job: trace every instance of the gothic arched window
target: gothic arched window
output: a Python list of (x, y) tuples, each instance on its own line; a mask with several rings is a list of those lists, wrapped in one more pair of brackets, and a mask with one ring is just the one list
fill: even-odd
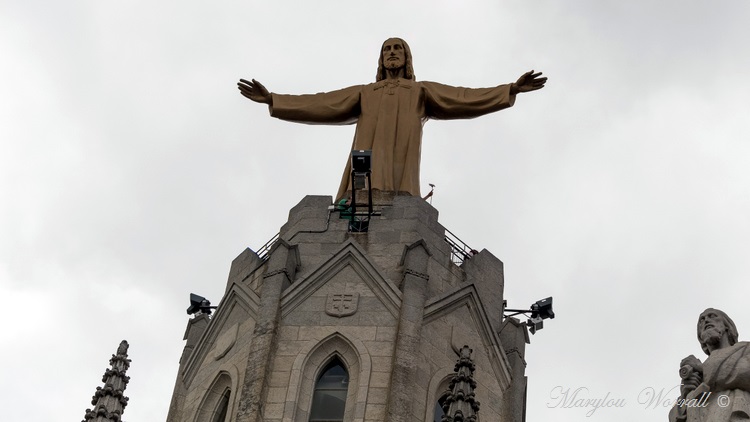
[(201, 403), (198, 408), (195, 416), (192, 422), (224, 422), (230, 418), (231, 408), (231, 398), (232, 380), (229, 374), (222, 371), (217, 376), (206, 391)]
[(227, 389), (222, 396), (214, 412), (212, 417), (211, 422), (225, 422), (226, 419), (231, 391)]
[(310, 414), (309, 422), (339, 422), (344, 420), (346, 402), (349, 380), (348, 373), (344, 366), (338, 358), (334, 358), (325, 367), (316, 381)]
[(441, 422), (442, 418), (445, 414), (445, 413), (442, 408), (446, 398), (446, 394), (443, 394), (438, 400), (435, 404), (434, 415), (434, 422)]

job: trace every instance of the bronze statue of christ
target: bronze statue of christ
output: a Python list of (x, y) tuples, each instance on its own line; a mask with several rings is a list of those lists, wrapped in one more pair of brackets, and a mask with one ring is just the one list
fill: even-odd
[[(532, 70), (522, 75), (516, 82), (491, 88), (471, 88), (455, 87), (433, 82), (416, 82), (414, 75), (411, 53), (408, 44), (400, 38), (390, 38), (383, 43), (375, 83), (354, 86), (331, 92), (306, 95), (287, 95), (271, 93), (258, 81), (240, 79), (238, 86), (242, 95), (255, 102), (268, 104), (271, 116), (284, 120), (310, 124), (356, 124), (352, 150), (372, 150), (371, 189), (420, 196), (420, 166), (422, 125), (429, 119), (470, 119), (513, 106), (517, 94), (533, 91), (543, 88), (547, 78)], [(346, 166), (336, 199), (342, 199), (351, 189), (351, 161)]]

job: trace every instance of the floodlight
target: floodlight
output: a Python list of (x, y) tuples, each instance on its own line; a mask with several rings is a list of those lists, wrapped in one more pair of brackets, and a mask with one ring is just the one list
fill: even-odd
[(531, 311), (532, 309), (531, 317), (533, 318), (537, 316), (541, 317), (541, 319), (554, 319), (555, 315), (552, 308), (552, 297), (548, 297), (548, 298), (540, 300), (531, 305)]
[(190, 305), (187, 309), (187, 314), (190, 315), (195, 314), (201, 312), (210, 315), (213, 309), (218, 308), (215, 306), (211, 306), (210, 301), (203, 297), (197, 294), (191, 293), (190, 296)]
[(371, 150), (352, 150), (352, 170), (356, 173), (369, 173), (371, 170)]
[(543, 327), (543, 319), (539, 317), (533, 317), (527, 321), (527, 325), (529, 326), (529, 330), (531, 334), (535, 334), (535, 332), (542, 329)]
[[(372, 187), (371, 178), (372, 170), (371, 163), (372, 151), (368, 150), (353, 150), (351, 158), (351, 216), (358, 216), (350, 220), (349, 232), (367, 232), (368, 225), (370, 216), (373, 215), (372, 202)], [(367, 190), (368, 199), (367, 206), (368, 211), (366, 218), (357, 213), (357, 190), (366, 190)], [(354, 223), (359, 217), (360, 224), (355, 227)]]
[[(543, 319), (553, 319), (555, 315), (552, 308), (552, 296), (544, 299), (536, 301), (528, 310), (520, 309), (510, 309), (504, 308), (508, 301), (503, 301), (503, 313), (505, 318), (521, 314), (530, 314), (530, 317), (527, 321), (526, 325), (529, 327), (529, 331), (533, 334), (537, 331), (543, 329)], [(511, 312), (513, 313), (506, 314), (506, 312)]]
[(351, 164), (352, 162), (353, 189), (366, 189), (366, 178), (371, 172), (371, 150), (353, 150)]

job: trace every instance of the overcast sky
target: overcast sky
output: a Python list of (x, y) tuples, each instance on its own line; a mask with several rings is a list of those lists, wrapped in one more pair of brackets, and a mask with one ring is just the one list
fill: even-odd
[[(674, 399), (679, 360), (690, 354), (704, 358), (696, 339), (696, 317), (707, 307), (721, 308), (734, 318), (742, 340), (750, 339), (750, 309), (747, 305), (750, 247), (750, 146), (748, 139), (750, 80), (750, 1), (602, 0), (473, 1), (383, 2), (366, 7), (349, 2), (158, 1), (0, 0), (0, 289), (6, 321), (0, 343), (0, 398), (3, 421), (81, 420), (110, 357), (122, 339), (129, 339), (132, 362), (125, 421), (165, 421), (182, 347), (190, 291), (219, 303), (232, 259), (248, 247), (257, 249), (276, 233), (292, 207), (306, 195), (335, 195), (355, 128), (297, 125), (270, 118), (267, 109), (240, 96), (235, 85), (239, 77), (259, 79), (274, 93), (305, 93), (326, 91), (374, 81), (380, 43), (389, 36), (402, 36), (412, 47), (416, 78), (476, 88), (510, 82), (531, 68), (550, 77), (546, 89), (520, 96), (513, 108), (471, 121), (427, 122), (422, 147), (422, 186), (437, 185), (433, 201), (442, 224), (476, 249), (487, 249), (505, 263), (506, 299), (514, 309), (552, 295), (557, 318), (546, 323), (527, 348), (528, 421), (665, 421), (668, 408), (639, 405), (651, 388)], [(624, 407), (597, 410), (555, 407), (561, 390), (584, 388), (578, 398), (624, 398)]]

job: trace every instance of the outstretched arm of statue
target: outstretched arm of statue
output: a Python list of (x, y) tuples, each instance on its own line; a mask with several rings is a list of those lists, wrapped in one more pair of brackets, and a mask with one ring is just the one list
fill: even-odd
[(270, 92), (259, 82), (253, 79), (250, 82), (241, 78), (237, 85), (242, 95), (247, 98), (255, 102), (267, 104), (271, 106), (273, 105), (272, 96)]
[(534, 69), (523, 74), (516, 82), (511, 84), (510, 92), (512, 96), (519, 93), (531, 92), (543, 88), (547, 80), (546, 76), (541, 78), (542, 72), (534, 73)]

